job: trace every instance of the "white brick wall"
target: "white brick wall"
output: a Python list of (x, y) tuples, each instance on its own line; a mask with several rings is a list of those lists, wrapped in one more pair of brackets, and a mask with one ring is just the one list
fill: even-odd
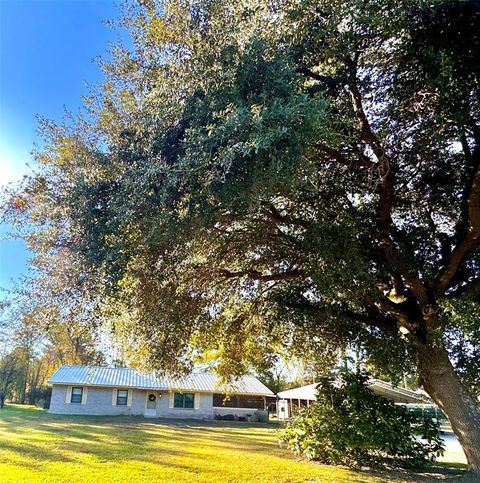
[(194, 397), (199, 399), (198, 409), (169, 408), (170, 393), (164, 392), (159, 400), (157, 400), (157, 417), (184, 418), (190, 418), (211, 419), (214, 417), (213, 408), (213, 393), (196, 393)]
[(209, 393), (196, 393), (196, 409), (170, 408), (170, 392), (164, 392), (129, 389), (132, 393), (132, 402), (131, 406), (120, 406), (112, 405), (112, 392), (115, 390), (111, 388), (95, 387), (88, 387), (88, 392), (85, 404), (66, 403), (68, 386), (62, 385), (53, 385), (51, 402), (49, 412), (59, 414), (110, 415), (144, 415), (147, 395), (153, 393), (157, 395), (157, 399), (156, 416), (170, 418), (187, 418), (211, 419), (214, 417), (213, 404), (213, 394)]
[(132, 402), (131, 406), (120, 406), (112, 405), (112, 395), (113, 389), (96, 387), (88, 387), (87, 399), (85, 404), (66, 403), (66, 399), (68, 386), (60, 385), (54, 385), (52, 389), (52, 394), (49, 412), (61, 414), (109, 415), (143, 415), (145, 406), (145, 391), (129, 389), (132, 393)]

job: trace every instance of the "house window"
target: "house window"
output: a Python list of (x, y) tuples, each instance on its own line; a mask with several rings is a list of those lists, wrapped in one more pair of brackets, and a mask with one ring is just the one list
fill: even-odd
[(128, 395), (128, 390), (118, 390), (117, 393), (117, 400), (116, 402), (117, 406), (125, 406), (127, 405)]
[(83, 389), (82, 387), (72, 387), (71, 396), (71, 403), (76, 403), (81, 404), (82, 401)]
[(265, 398), (262, 396), (238, 395), (227, 395), (218, 393), (213, 395), (213, 406), (216, 407), (241, 408), (258, 409), (265, 409)]
[(174, 408), (194, 409), (194, 401), (195, 395), (192, 393), (175, 393), (174, 396)]

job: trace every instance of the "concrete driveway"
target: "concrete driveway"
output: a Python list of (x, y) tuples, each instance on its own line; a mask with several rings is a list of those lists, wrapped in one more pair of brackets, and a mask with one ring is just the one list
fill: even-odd
[(466, 459), (460, 444), (457, 439), (453, 432), (448, 432), (441, 435), (445, 443), (445, 453), (443, 457), (438, 459), (440, 461), (445, 461), (463, 463), (467, 463)]

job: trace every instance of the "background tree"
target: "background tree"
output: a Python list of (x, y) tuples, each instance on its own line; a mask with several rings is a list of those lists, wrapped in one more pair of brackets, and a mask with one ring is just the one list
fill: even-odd
[(12, 395), (12, 390), (19, 375), (21, 367), (19, 365), (14, 353), (7, 353), (2, 349), (0, 353), (0, 409), (3, 409), (5, 399)]
[(90, 325), (86, 326), (70, 312), (62, 317), (58, 308), (52, 305), (38, 305), (38, 299), (35, 303), (20, 297), (10, 302), (2, 314), (1, 327), (0, 389), (4, 397), (21, 404), (36, 404), (40, 400), (45, 404), (49, 401), (50, 391), (47, 380), (61, 364), (83, 364), (104, 365), (105, 357), (99, 349), (95, 332)]
[(177, 372), (188, 369), (199, 353), (215, 350), (221, 362), (220, 374), (231, 375), (273, 363), (280, 348), (301, 356), (304, 352), (333, 353), (352, 344), (366, 353), (367, 363), (393, 375), (417, 369), (422, 386), (449, 417), (473, 471), (480, 472), (480, 413), (474, 392), (478, 385), (477, 367), (471, 362), (478, 348), (480, 257), (480, 89), (480, 5), (478, 1), (290, 0), (281, 2), (204, 0), (143, 1), (127, 3), (123, 24), (131, 33), (133, 47), (115, 46), (112, 61), (103, 63), (106, 79), (87, 102), (87, 114), (59, 125), (42, 121), (47, 146), (38, 154), (39, 170), (8, 205), (30, 231), (26, 235), (49, 293), (83, 307), (86, 312), (107, 319), (134, 362)]

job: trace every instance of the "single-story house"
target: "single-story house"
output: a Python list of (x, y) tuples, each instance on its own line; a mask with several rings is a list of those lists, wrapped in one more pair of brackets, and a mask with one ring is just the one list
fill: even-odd
[[(277, 417), (280, 419), (287, 419), (299, 408), (309, 406), (316, 400), (316, 394), (318, 383), (312, 384), (279, 392), (277, 396)], [(373, 392), (386, 398), (398, 404), (422, 404), (427, 403), (431, 404), (431, 400), (425, 392), (420, 390), (414, 391), (407, 389), (393, 386), (392, 384), (381, 380), (373, 378), (369, 380), (369, 387)]]
[(79, 366), (63, 365), (48, 379), (52, 386), (52, 393), (49, 412), (61, 414), (110, 415), (141, 415), (148, 417), (192, 418), (209, 419), (227, 417), (250, 420), (263, 420), (269, 417), (266, 409), (266, 398), (275, 395), (256, 378), (248, 375), (234, 381), (227, 387), (221, 385), (219, 379), (215, 374), (207, 372), (193, 373), (186, 377), (176, 378), (157, 377), (153, 374), (143, 374), (134, 369), (125, 368)]

